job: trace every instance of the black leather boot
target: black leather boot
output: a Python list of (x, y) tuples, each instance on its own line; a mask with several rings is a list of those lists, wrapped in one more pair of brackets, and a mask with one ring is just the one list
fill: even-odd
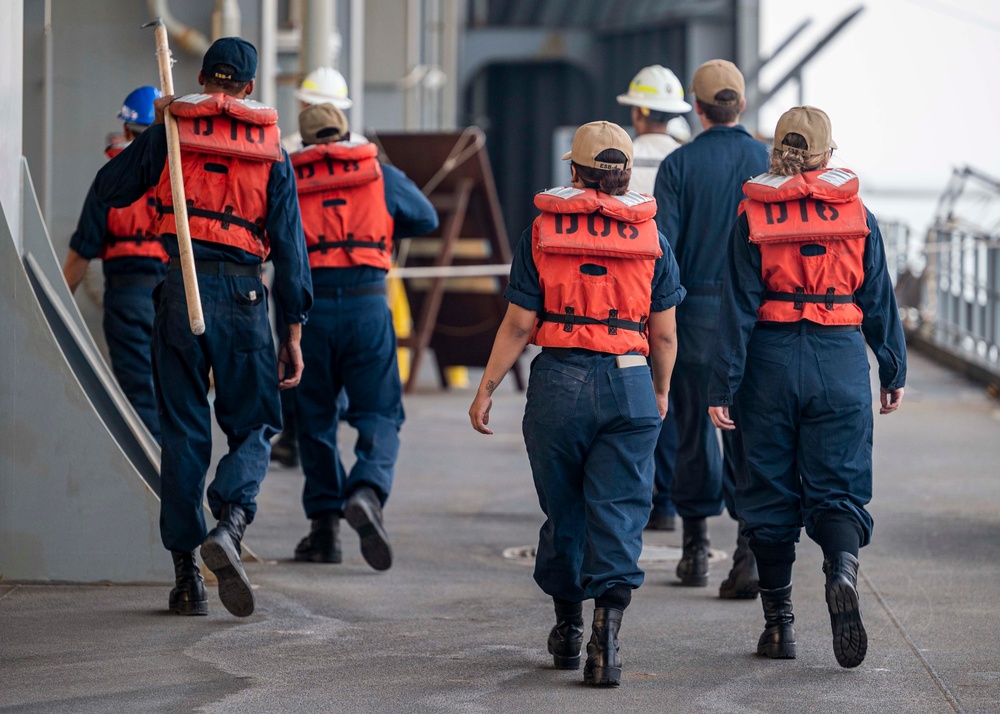
[(361, 487), (351, 494), (345, 506), (345, 517), (351, 527), (358, 532), (360, 539), (361, 553), (368, 564), (373, 568), (380, 571), (390, 569), (392, 562), (392, 550), (382, 522), (382, 511), (380, 501), (374, 490), (368, 487)]
[(578, 669), (580, 665), (583, 630), (582, 603), (565, 603), (555, 602), (556, 625), (552, 629), (548, 638), (548, 652), (553, 655), (555, 669)]
[(623, 614), (623, 611), (611, 608), (595, 608), (594, 613), (592, 636), (587, 646), (588, 655), (584, 670), (584, 682), (589, 685), (606, 686), (618, 686), (621, 680), (622, 664), (619, 654), (619, 645), (618, 636)]
[(826, 599), (831, 619), (834, 653), (839, 664), (845, 668), (852, 668), (862, 664), (867, 650), (867, 635), (862, 620), (858, 595), (856, 587), (859, 564), (858, 559), (848, 552), (841, 552), (832, 557), (824, 559), (823, 570), (826, 576)]
[(175, 585), (169, 595), (169, 608), (171, 612), (181, 615), (208, 615), (208, 605), (204, 582), (197, 564), (194, 552), (185, 552), (171, 551), (175, 573)]
[(702, 587), (707, 586), (709, 569), (708, 558), (709, 539), (707, 529), (707, 520), (703, 518), (683, 518), (682, 557), (675, 571), (683, 586)]
[(271, 448), (270, 460), (275, 461), (288, 468), (293, 468), (299, 466), (299, 457), (297, 441), (295, 434), (293, 429), (286, 428), (272, 445)]
[(246, 527), (246, 514), (241, 506), (234, 504), (226, 504), (222, 508), (218, 525), (210, 531), (200, 549), (202, 558), (206, 565), (215, 575), (218, 581), (220, 600), (229, 612), (238, 617), (246, 617), (254, 612), (254, 597), (250, 582), (245, 572), (240, 558), (241, 548), (240, 544)]
[(785, 659), (794, 659), (796, 655), (796, 646), (791, 597), (792, 586), (790, 584), (781, 588), (759, 590), (765, 618), (765, 628), (758, 641), (757, 654), (768, 658)]
[(737, 548), (733, 556), (733, 565), (727, 577), (720, 586), (719, 597), (725, 599), (756, 599), (759, 590), (757, 564), (753, 553), (750, 549), (748, 539), (741, 535), (737, 538)]
[(294, 560), (299, 562), (342, 563), (342, 553), (339, 532), (340, 515), (333, 513), (327, 513), (311, 520), (311, 529), (309, 534), (300, 541), (295, 550)]

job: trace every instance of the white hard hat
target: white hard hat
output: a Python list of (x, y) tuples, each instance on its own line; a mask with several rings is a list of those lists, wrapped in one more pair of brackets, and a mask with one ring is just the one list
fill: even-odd
[(656, 111), (674, 113), (686, 113), (692, 109), (691, 105), (684, 101), (684, 92), (680, 81), (670, 70), (660, 65), (653, 65), (642, 68), (631, 81), (628, 92), (617, 97), (618, 104), (643, 107)]
[(331, 67), (319, 67), (308, 74), (304, 79), (295, 93), (296, 98), (308, 104), (316, 104), (331, 103), (339, 109), (346, 109), (351, 107), (353, 103), (348, 97), (348, 89), (346, 81), (341, 73)]
[(678, 116), (669, 120), (666, 126), (667, 134), (682, 144), (691, 140), (691, 131), (690, 126), (684, 117)]

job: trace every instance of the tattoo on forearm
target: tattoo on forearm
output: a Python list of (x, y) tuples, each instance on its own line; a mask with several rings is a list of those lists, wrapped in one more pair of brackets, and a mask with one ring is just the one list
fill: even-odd
[(488, 380), (485, 388), (486, 388), (487, 393), (491, 395), (494, 391), (498, 385), (492, 380)]

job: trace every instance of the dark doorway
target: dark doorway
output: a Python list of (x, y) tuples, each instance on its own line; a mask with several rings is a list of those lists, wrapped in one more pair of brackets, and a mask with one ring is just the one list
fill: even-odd
[[(483, 69), (470, 84), (466, 99), (467, 123), (483, 127), (487, 137), (487, 147), (508, 234), (512, 243), (516, 243), (523, 230), (530, 225), (537, 212), (533, 205), (533, 194), (552, 186), (553, 131), (560, 126), (576, 126), (602, 117), (597, 110), (598, 94), (594, 89), (595, 81), (583, 70), (564, 61), (544, 62), (516, 62), (492, 64)], [(569, 169), (567, 161), (566, 176), (561, 182), (569, 183)]]

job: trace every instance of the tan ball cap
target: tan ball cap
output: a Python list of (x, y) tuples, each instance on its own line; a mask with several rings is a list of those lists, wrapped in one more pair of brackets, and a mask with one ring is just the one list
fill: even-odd
[(321, 144), (345, 139), (349, 133), (349, 123), (343, 112), (331, 103), (309, 105), (299, 113), (300, 134), (304, 145)]
[[(832, 131), (830, 119), (824, 111), (812, 106), (800, 106), (788, 110), (779, 118), (775, 131), (775, 145), (785, 149), (790, 149), (800, 151), (808, 156), (813, 156), (823, 154), (838, 147), (832, 137)], [(795, 133), (804, 137), (808, 147), (804, 150), (783, 144), (785, 137), (791, 133)]]
[[(575, 133), (571, 151), (563, 155), (562, 160), (570, 159), (578, 165), (604, 170), (623, 169), (631, 169), (633, 157), (633, 146), (631, 138), (619, 125), (605, 121), (595, 121), (581, 126)], [(596, 156), (609, 149), (617, 149), (626, 155), (625, 164), (597, 161)]]
[[(704, 63), (696, 70), (692, 83), (691, 90), (699, 101), (705, 104), (720, 106), (731, 106), (738, 105), (745, 95), (745, 82), (742, 74), (735, 64), (727, 60), (715, 59)], [(724, 90), (731, 90), (737, 93), (737, 97), (735, 101), (721, 102), (715, 99), (716, 94)]]

